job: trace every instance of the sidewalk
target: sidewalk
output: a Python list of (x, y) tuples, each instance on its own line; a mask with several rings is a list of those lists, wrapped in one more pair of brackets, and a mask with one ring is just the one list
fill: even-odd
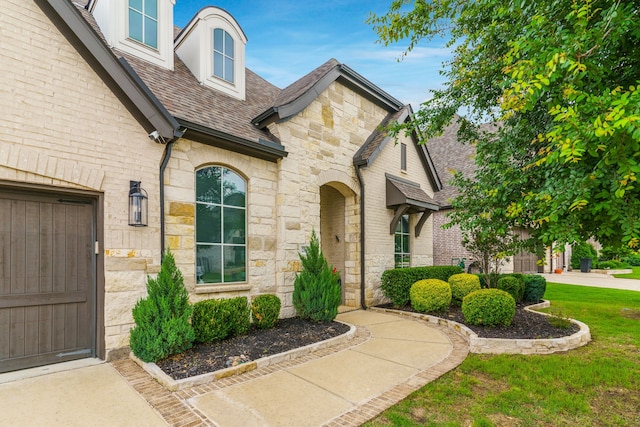
[(72, 427), (76, 426), (143, 427), (155, 427), (166, 426), (165, 422), (149, 404), (133, 390), (124, 378), (110, 365), (96, 359), (84, 359), (79, 361), (69, 362), (10, 373), (0, 374), (0, 426), (33, 426)]
[(616, 289), (640, 291), (640, 280), (616, 278), (610, 275), (595, 273), (582, 273), (578, 271), (572, 271), (570, 272), (564, 272), (560, 274), (554, 274), (548, 273), (540, 274), (549, 282), (576, 285), (596, 287)]
[(169, 392), (130, 359), (126, 359), (32, 378), (14, 379), (19, 373), (0, 374), (0, 408), (3, 425), (46, 426), (216, 426), (358, 426), (403, 399), (411, 393), (458, 366), (468, 354), (468, 345), (461, 336), (447, 328), (395, 315), (373, 311), (358, 310), (340, 314), (338, 320), (357, 326), (356, 336), (349, 342), (249, 372), (176, 392)]

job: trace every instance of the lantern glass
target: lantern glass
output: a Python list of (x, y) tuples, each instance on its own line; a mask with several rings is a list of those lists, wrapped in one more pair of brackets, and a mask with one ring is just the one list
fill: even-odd
[(136, 227), (143, 227), (148, 225), (148, 199), (147, 192), (140, 187), (141, 181), (130, 181), (129, 200), (129, 225)]

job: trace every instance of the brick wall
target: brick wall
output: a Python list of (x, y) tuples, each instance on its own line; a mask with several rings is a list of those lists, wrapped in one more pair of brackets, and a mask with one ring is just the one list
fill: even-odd
[[(157, 271), (160, 258), (158, 181), (157, 174), (163, 147), (150, 141), (145, 131), (36, 5), (32, 1), (11, 0), (3, 2), (0, 18), (0, 122), (0, 179), (21, 183), (35, 183), (49, 186), (88, 190), (104, 193), (104, 224), (97, 224), (104, 229), (104, 242), (100, 242), (104, 259), (105, 299), (104, 323), (107, 352), (128, 345), (128, 333), (133, 321), (131, 310), (136, 301), (145, 294), (146, 275)], [(129, 180), (139, 180), (149, 195), (149, 227), (139, 228), (128, 227), (128, 198)]]

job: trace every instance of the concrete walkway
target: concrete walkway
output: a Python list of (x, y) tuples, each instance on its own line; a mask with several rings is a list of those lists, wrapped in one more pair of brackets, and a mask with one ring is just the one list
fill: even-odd
[(133, 426), (147, 427), (166, 426), (166, 422), (159, 415), (128, 383), (112, 366), (96, 359), (86, 359), (79, 361), (69, 362), (10, 373), (0, 374), (0, 426), (53, 426), (85, 427), (92, 426), (128, 427)]
[[(468, 346), (461, 336), (446, 328), (391, 314), (360, 310), (340, 314), (337, 319), (357, 326), (356, 337), (346, 343), (243, 374), (172, 393), (163, 387), (130, 359), (121, 360), (108, 364), (95, 359), (87, 359), (0, 375), (0, 425), (23, 426), (215, 426), (355, 426), (367, 421), (421, 387), (459, 365), (468, 354)], [(567, 272), (560, 274), (543, 274), (549, 282), (640, 291), (640, 281), (616, 278), (594, 273)]]
[(582, 273), (578, 271), (573, 271), (569, 272), (564, 272), (560, 274), (554, 274), (548, 273), (542, 274), (548, 282), (586, 286), (606, 288), (640, 291), (640, 280), (616, 278), (610, 275), (595, 273)]
[[(0, 425), (33, 426), (207, 426), (357, 426), (370, 419), (418, 389), (459, 365), (468, 354), (468, 346), (461, 335), (443, 327), (397, 315), (358, 310), (340, 314), (337, 319), (356, 326), (356, 334), (352, 340), (293, 359), (235, 376), (170, 393), (130, 359), (98, 364), (95, 359), (56, 365), (0, 375)], [(47, 373), (66, 368), (63, 372)]]

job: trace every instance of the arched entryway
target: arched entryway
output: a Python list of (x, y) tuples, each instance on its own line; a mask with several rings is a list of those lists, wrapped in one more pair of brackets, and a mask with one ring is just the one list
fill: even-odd
[(323, 185), (320, 189), (320, 232), (321, 248), (329, 264), (335, 267), (340, 273), (342, 285), (342, 301), (344, 304), (345, 298), (345, 261), (346, 257), (345, 232), (345, 197), (336, 189), (329, 185)]

